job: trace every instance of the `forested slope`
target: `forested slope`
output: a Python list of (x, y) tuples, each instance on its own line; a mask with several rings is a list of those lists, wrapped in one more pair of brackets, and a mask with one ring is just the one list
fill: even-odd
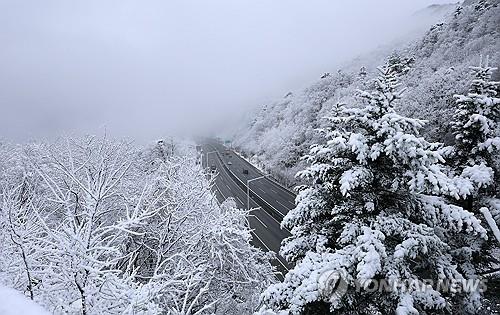
[[(488, 56), (490, 66), (497, 66), (500, 62), (500, 37), (499, 33), (500, 17), (500, 8), (498, 0), (492, 1), (469, 1), (455, 8), (442, 23), (435, 24), (420, 38), (402, 47), (396, 47), (392, 53), (384, 54), (384, 49), (368, 56), (358, 58), (344, 68), (334, 73), (326, 73), (316, 82), (302, 90), (287, 94), (284, 98), (263, 107), (235, 136), (235, 144), (243, 151), (285, 183), (291, 186), (295, 183), (294, 174), (305, 166), (299, 159), (308, 152), (311, 145), (322, 141), (314, 130), (322, 125), (322, 117), (327, 115), (334, 103), (341, 102), (354, 105), (356, 90), (369, 88), (377, 72), (376, 68), (392, 58), (411, 59), (409, 71), (401, 77), (402, 84), (407, 87), (398, 110), (402, 113), (411, 117), (427, 119), (429, 123), (423, 132), (434, 140), (448, 142), (450, 138), (447, 125), (453, 112), (453, 95), (467, 90), (470, 80), (469, 67), (478, 64)], [(492, 79), (498, 79), (499, 75), (496, 71)]]
[[(387, 57), (378, 68), (375, 80), (372, 68), (362, 68), (358, 74), (341, 72), (331, 78), (327, 74), (318, 84), (297, 94), (282, 109), (286, 114), (294, 107), (296, 116), (280, 118), (276, 128), (264, 129), (263, 135), (272, 130), (277, 131), (283, 123), (292, 131), (294, 126), (302, 137), (280, 142), (283, 150), (313, 143), (302, 160), (305, 167), (296, 174), (302, 182), (296, 188), (295, 207), (286, 214), (281, 224), (292, 233), (282, 243), (280, 254), (295, 265), (280, 283), (272, 285), (264, 292), (262, 314), (391, 314), (406, 315), (429, 314), (497, 314), (500, 308), (499, 293), (500, 195), (500, 83), (497, 79), (498, 51), (499, 4), (477, 1), (458, 8), (446, 23), (436, 25), (418, 42)], [(304, 167), (297, 163), (291, 163), (286, 171)], [(274, 143), (264, 138), (262, 144)]]

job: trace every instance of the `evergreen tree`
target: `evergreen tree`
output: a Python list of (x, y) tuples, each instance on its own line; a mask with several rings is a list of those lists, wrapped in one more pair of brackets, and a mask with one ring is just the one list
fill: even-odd
[[(428, 142), (419, 135), (419, 130), (426, 122), (401, 116), (395, 112), (394, 107), (402, 92), (397, 81), (398, 72), (388, 65), (381, 68), (374, 92), (359, 92), (367, 104), (361, 108), (350, 108), (342, 104), (335, 105), (327, 128), (321, 130), (327, 144), (313, 146), (306, 159), (310, 166), (296, 175), (311, 183), (298, 188), (297, 207), (287, 214), (282, 225), (291, 230), (292, 236), (284, 241), (280, 253), (295, 265), (282, 282), (269, 287), (263, 295), (265, 306), (262, 310), (287, 311), (291, 314), (324, 314), (330, 311), (336, 314), (384, 314), (455, 313), (469, 300), (478, 296), (477, 292), (459, 292), (455, 294), (430, 286), (421, 286), (426, 281), (474, 279), (475, 275), (460, 269), (455, 253), (456, 248), (448, 241), (455, 236), (469, 235), (473, 239), (487, 238), (486, 231), (474, 214), (458, 206), (450, 205), (442, 195), (458, 197), (470, 194), (470, 185), (456, 185), (460, 180), (446, 175), (442, 164), (441, 145)], [(420, 287), (395, 290), (372, 290), (373, 281), (383, 279), (394, 285), (410, 279)], [(332, 295), (332, 279), (337, 290)]]
[(403, 56), (395, 52), (391, 54), (387, 60), (385, 67), (394, 74), (397, 75), (405, 75), (412, 68), (415, 61), (413, 57), (409, 57)]
[(367, 74), (367, 71), (365, 66), (362, 66), (359, 71), (358, 75), (362, 80), (366, 78)]
[[(477, 253), (476, 260), (482, 262), (480, 268), (486, 271), (492, 267), (492, 260), (498, 262), (499, 258), (494, 256), (491, 249), (498, 247), (500, 240), (500, 233), (497, 228), (500, 221), (500, 201), (497, 197), (500, 189), (499, 164), (500, 160), (498, 156), (500, 145), (500, 98), (496, 97), (500, 83), (491, 81), (492, 72), (497, 69), (481, 65), (477, 67), (471, 67), (473, 78), (469, 92), (465, 95), (455, 95), (456, 103), (456, 109), (452, 126), (455, 136), (455, 144), (452, 156), (455, 171), (462, 179), (471, 183), (473, 187), (470, 194), (460, 199), (459, 204), (466, 209), (478, 215), (482, 214), (487, 222), (494, 237), (490, 237), (489, 242), (482, 243), (483, 250)], [(469, 243), (464, 246), (469, 247)]]
[(500, 119), (500, 99), (496, 97), (500, 83), (491, 81), (492, 72), (497, 69), (486, 66), (471, 67), (474, 77), (468, 95), (454, 95), (456, 102), (456, 109), (452, 125), (454, 132), (456, 141), (455, 150), (455, 161), (457, 165), (471, 166), (481, 164), (492, 166), (494, 165), (496, 154), (500, 148), (500, 139), (498, 123)]
[(493, 4), (486, 0), (478, 0), (474, 7), (476, 11), (481, 11), (489, 9)]

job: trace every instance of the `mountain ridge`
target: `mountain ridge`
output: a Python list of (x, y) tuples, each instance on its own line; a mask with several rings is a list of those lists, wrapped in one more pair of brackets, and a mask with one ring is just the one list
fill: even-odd
[[(429, 123), (424, 131), (431, 139), (443, 142), (449, 142), (450, 134), (441, 128), (450, 118), (453, 112), (453, 94), (465, 92), (469, 81), (469, 67), (478, 64), (483, 56), (489, 56), (490, 65), (499, 65), (500, 37), (497, 28), (500, 23), (500, 9), (497, 1), (488, 1), (479, 0), (457, 8), (441, 23), (434, 24), (427, 32), (416, 41), (394, 50), (395, 55), (412, 57), (416, 60), (410, 72), (401, 78), (402, 84), (408, 88), (403, 98), (404, 107), (398, 108), (403, 114), (417, 118), (428, 119)], [(341, 102), (354, 105), (360, 102), (355, 96), (357, 89), (369, 88), (371, 79), (377, 75), (377, 68), (389, 55), (356, 59), (335, 73), (326, 73), (322, 78), (301, 90), (290, 93), (285, 97), (265, 106), (242, 128), (234, 136), (234, 144), (254, 161), (271, 173), (283, 183), (293, 187), (295, 183), (294, 174), (304, 166), (300, 159), (309, 149), (310, 145), (319, 141), (314, 129), (321, 127), (321, 117), (325, 116), (334, 103)], [(493, 79), (499, 76), (496, 72)]]

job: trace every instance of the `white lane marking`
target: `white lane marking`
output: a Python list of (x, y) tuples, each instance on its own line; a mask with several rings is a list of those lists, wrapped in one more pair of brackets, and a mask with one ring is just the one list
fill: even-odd
[[(255, 232), (251, 231), (251, 234), (255, 236), (264, 246), (268, 251), (272, 251)], [(290, 269), (286, 267), (282, 261), (281, 262), (281, 257), (277, 252), (276, 259), (281, 265), (282, 265), (285, 270), (289, 271)], [(279, 221), (272, 216), (266, 211), (262, 211), (264, 213), (270, 217), (277, 223), (281, 230), (281, 225)], [(271, 205), (264, 199), (262, 198), (263, 201), (273, 209), (284, 216), (285, 215)], [(230, 173), (231, 173), (241, 182), (246, 186), (240, 178), (234, 174), (234, 172), (229, 169), (228, 169)], [(222, 168), (226, 174), (230, 177), (227, 170), (223, 167)], [(263, 210), (260, 206), (249, 211), (257, 210), (259, 209)], [(256, 218), (265, 226), (265, 225), (257, 216), (253, 216)], [(223, 163), (219, 159), (216, 160), (221, 164)], [(237, 186), (244, 192), (244, 191), (240, 186), (236, 185)], [(284, 229), (290, 233), (289, 229), (284, 228)], [(250, 188), (248, 189), (254, 193), (256, 193)], [(253, 198), (251, 198), (256, 204), (257, 204)]]
[[(290, 233), (292, 232), (286, 228), (282, 228), (281, 226), (281, 222), (264, 210), (265, 211), (261, 211), (264, 213), (277, 223), (279, 228), (283, 230), (283, 229)], [(229, 172), (223, 167), (222, 168), (223, 170), (231, 179), (231, 177), (229, 173), (230, 171), (243, 185), (247, 186), (244, 182), (229, 169)], [(262, 198), (263, 201), (269, 206), (277, 212), (283, 215), (283, 218), (285, 215), (271, 205), (264, 199)], [(216, 159), (216, 160), (222, 167), (222, 162), (221, 163), (220, 159)], [(263, 210), (261, 207), (259, 207), (251, 210), (251, 211), (260, 209)], [(238, 187), (246, 194), (246, 193), (239, 185), (235, 185)], [(252, 197), (251, 199), (256, 205), (257, 203)], [(250, 187), (250, 191), (254, 192)]]
[(264, 246), (268, 251), (272, 251), (262, 240), (254, 231), (251, 231), (251, 234), (257, 238)]
[(236, 196), (236, 198), (244, 207), (244, 204), (238, 196)]
[[(281, 222), (277, 220), (276, 219), (276, 218), (271, 215), (266, 211), (260, 207), (256, 208), (259, 209), (263, 210), (262, 212), (269, 216), (272, 219), (278, 223), (278, 227), (281, 229), (283, 229), (289, 233), (291, 233), (289, 229), (285, 228), (281, 228)], [(269, 204), (267, 201), (262, 198), (263, 201), (277, 212), (284, 216), (285, 216), (283, 213)], [(253, 198), (250, 198), (256, 205), (257, 203)], [(237, 186), (246, 194), (246, 193), (240, 186), (236, 185)], [(225, 168), (223, 168), (225, 173), (229, 176)], [(252, 189), (249, 190), (255, 193)], [(231, 171), (230, 169), (229, 171)]]
[(271, 187), (271, 191), (277, 194), (279, 192), (276, 191), (272, 188)]
[(288, 271), (291, 269), (287, 268), (281, 260), (282, 258), (284, 261), (284, 258), (283, 258), (278, 254), (277, 253), (276, 257), (280, 264)]
[(229, 185), (225, 184), (227, 188), (231, 191), (231, 187), (230, 189)]
[(259, 221), (267, 230), (268, 226), (262, 221), (261, 220), (257, 215), (250, 214), (249, 216), (253, 217)]
[(227, 199), (220, 189), (215, 183), (214, 185), (219, 193), (222, 195), (223, 199)]
[[(251, 233), (261, 242), (268, 251), (270, 251), (275, 252), (271, 250), (262, 240), (257, 234), (252, 231)], [(288, 269), (279, 258), (279, 257), (278, 253), (276, 259), (287, 271), (289, 271), (289, 267)]]
[(264, 193), (265, 195), (266, 192), (264, 190), (259, 187), (256, 188), (258, 189)]
[(261, 197), (262, 200), (269, 206), (277, 212), (280, 213), (283, 217), (286, 215), (274, 207), (268, 202), (263, 198)]
[[(231, 177), (229, 173), (230, 172), (241, 182), (246, 186), (247, 185), (240, 180), (231, 170), (227, 170), (223, 167), (221, 167), (228, 177), (234, 182)], [(266, 211), (264, 209), (263, 213), (264, 213), (273, 219), (277, 223), (281, 230), (281, 223), (275, 218)], [(266, 200), (262, 198), (262, 199), (266, 204), (284, 217), (285, 215), (267, 202)], [(215, 160), (222, 166), (222, 160), (221, 162), (219, 158)], [(237, 187), (240, 188), (246, 195), (246, 193), (240, 186), (236, 184)], [(286, 228), (282, 228), (290, 233), (292, 232)], [(252, 198), (250, 199), (256, 204), (258, 203)], [(251, 192), (255, 193), (251, 188), (250, 189)], [(261, 207), (256, 208), (261, 210)]]
[[(284, 217), (286, 215), (282, 213), (282, 212), (278, 210), (269, 203), (264, 198), (260, 197), (266, 204)], [(243, 185), (249, 187), (235, 175), (233, 171), (229, 169), (227, 171), (223, 166), (224, 171), (229, 175), (228, 171), (233, 174), (234, 177), (243, 184)], [(251, 192), (257, 195), (253, 189), (252, 188), (248, 188)], [(236, 185), (237, 186), (245, 193), (246, 193), (240, 186)], [(252, 197), (251, 199), (255, 202), (255, 201)]]
[(281, 222), (280, 222), (275, 218), (272, 216), (266, 211), (260, 207), (258, 207), (250, 210), (250, 212), (259, 210), (263, 210), (260, 212), (266, 215), (277, 223), (279, 228), (283, 230), (285, 230), (290, 233), (292, 233), (287, 228), (283, 227), (281, 227)]
[(291, 210), (289, 208), (279, 201), (277, 200), (275, 200), (275, 201), (286, 209)]

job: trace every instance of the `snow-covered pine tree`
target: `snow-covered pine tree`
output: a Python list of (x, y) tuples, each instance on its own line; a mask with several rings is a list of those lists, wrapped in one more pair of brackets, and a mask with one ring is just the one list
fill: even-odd
[(359, 71), (358, 76), (364, 79), (367, 75), (367, 71), (365, 66), (362, 66)]
[(500, 149), (500, 139), (498, 123), (500, 119), (500, 98), (496, 97), (500, 83), (491, 81), (492, 72), (497, 69), (481, 65), (477, 67), (471, 67), (474, 79), (472, 81), (468, 95), (455, 95), (456, 103), (456, 109), (452, 125), (454, 132), (456, 141), (455, 150), (456, 159), (455, 160), (458, 165), (466, 165), (470, 166), (484, 163), (493, 167), (495, 160), (495, 152)]
[(358, 86), (359, 86), (358, 88), (364, 89), (366, 88), (366, 84), (370, 82), (369, 81), (367, 78), (367, 70), (365, 66), (362, 66), (359, 70), (357, 77), (357, 81), (359, 82)]
[(385, 67), (394, 74), (399, 75), (403, 75), (407, 73), (412, 68), (415, 61), (413, 57), (408, 57), (401, 55), (397, 52), (393, 52), (389, 57), (387, 60)]
[[(486, 231), (474, 214), (458, 206), (448, 204), (447, 200), (439, 195), (465, 196), (471, 187), (459, 187), (443, 171), (440, 145), (428, 142), (417, 132), (426, 122), (401, 116), (395, 112), (394, 107), (402, 92), (397, 81), (397, 74), (388, 66), (381, 68), (374, 92), (359, 92), (367, 104), (361, 108), (348, 108), (341, 104), (335, 106), (333, 115), (328, 118), (329, 126), (321, 130), (327, 144), (313, 146), (306, 159), (311, 165), (297, 175), (311, 183), (298, 188), (297, 207), (287, 214), (282, 225), (291, 230), (292, 236), (284, 241), (280, 254), (296, 264), (281, 283), (270, 286), (263, 294), (264, 306), (260, 312), (285, 310), (292, 314), (394, 314), (457, 313), (470, 298), (468, 294), (440, 292), (428, 285), (423, 291), (412, 288), (405, 290), (368, 290), (375, 280), (384, 279), (392, 283), (408, 280), (422, 283), (428, 280), (461, 280), (469, 276), (457, 267), (453, 245), (448, 242), (453, 236), (467, 234), (475, 238), (486, 238)], [(347, 285), (343, 294), (328, 294), (323, 289), (332, 278), (325, 275), (336, 273)]]
[(489, 2), (491, 1), (484, 0), (480, 0), (475, 4), (474, 9), (477, 11), (481, 11), (489, 9), (489, 8), (494, 5)]
[(458, 202), (461, 206), (477, 215), (483, 215), (490, 228), (492, 236), (488, 243), (482, 243), (483, 250), (475, 258), (484, 262), (484, 269), (492, 268), (491, 263), (500, 259), (492, 254), (491, 248), (497, 248), (500, 241), (500, 233), (497, 228), (500, 223), (500, 201), (498, 197), (500, 186), (500, 160), (499, 156), (500, 148), (500, 98), (496, 97), (500, 86), (500, 82), (491, 81), (492, 72), (497, 69), (488, 66), (487, 64), (471, 67), (473, 78), (469, 92), (465, 95), (455, 95), (456, 103), (456, 109), (452, 126), (455, 136), (455, 144), (453, 152), (453, 166), (457, 175), (470, 182), (474, 188), (470, 193)]

